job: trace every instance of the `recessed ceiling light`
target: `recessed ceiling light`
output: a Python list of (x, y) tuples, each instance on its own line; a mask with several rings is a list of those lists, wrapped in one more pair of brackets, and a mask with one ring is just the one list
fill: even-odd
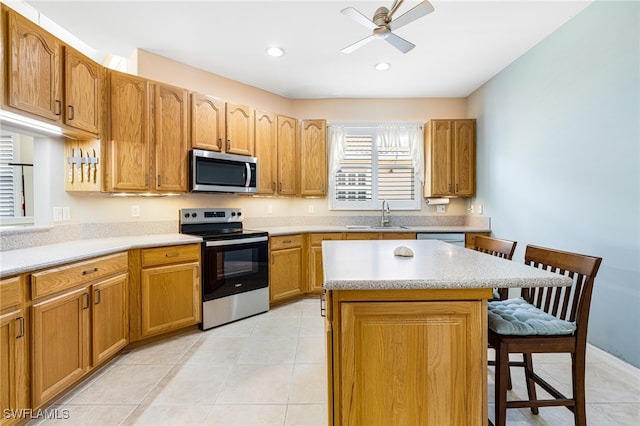
[(378, 71), (385, 71), (389, 69), (390, 69), (390, 64), (385, 62), (382, 62), (375, 65), (375, 69)]
[(270, 47), (266, 49), (267, 54), (273, 57), (279, 57), (284, 55), (284, 50), (278, 47)]

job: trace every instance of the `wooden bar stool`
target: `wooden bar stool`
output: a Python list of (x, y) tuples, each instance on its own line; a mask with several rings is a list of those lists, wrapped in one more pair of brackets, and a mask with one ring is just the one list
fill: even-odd
[[(525, 264), (570, 277), (574, 281), (570, 287), (543, 287), (522, 289), (522, 297), (489, 302), (488, 333), (488, 342), (496, 350), (495, 371), (495, 426), (505, 426), (507, 408), (530, 407), (532, 413), (537, 414), (539, 407), (556, 406), (565, 406), (574, 413), (575, 425), (586, 426), (585, 381), (585, 365), (588, 318), (593, 286), (602, 258), (528, 245), (525, 254)], [(532, 353), (570, 353), (572, 363), (572, 398), (568, 398), (535, 373), (532, 360)], [(507, 401), (507, 391), (510, 377), (509, 370), (511, 366), (524, 367), (529, 400)], [(555, 399), (538, 400), (536, 394), (536, 383)], [(509, 361), (509, 353), (523, 353), (523, 361)]]
[[(517, 242), (503, 239), (494, 238), (486, 236), (476, 236), (474, 242), (474, 250), (492, 255), (509, 260), (512, 260), (513, 255), (517, 244)], [(505, 300), (508, 295), (508, 288), (503, 288), (494, 290), (494, 299)]]

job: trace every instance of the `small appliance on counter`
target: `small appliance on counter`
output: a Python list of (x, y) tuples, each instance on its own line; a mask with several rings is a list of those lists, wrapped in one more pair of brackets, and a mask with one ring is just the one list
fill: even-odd
[(243, 216), (241, 209), (229, 208), (193, 208), (180, 210), (180, 233), (203, 237), (201, 262), (202, 274), (202, 322), (199, 327), (204, 330), (269, 310), (268, 232), (247, 230), (242, 227)]

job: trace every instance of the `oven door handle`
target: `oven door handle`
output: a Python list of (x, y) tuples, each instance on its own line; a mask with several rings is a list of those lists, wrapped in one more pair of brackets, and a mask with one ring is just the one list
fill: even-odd
[(224, 246), (239, 245), (268, 241), (268, 236), (263, 236), (259, 237), (254, 237), (238, 239), (227, 240), (223, 240), (205, 241), (206, 247)]

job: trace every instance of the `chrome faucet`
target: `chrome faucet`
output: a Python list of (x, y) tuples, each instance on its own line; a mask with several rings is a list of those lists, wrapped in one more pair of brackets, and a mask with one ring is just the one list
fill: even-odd
[(390, 222), (389, 216), (390, 212), (390, 209), (389, 204), (387, 200), (383, 200), (382, 203), (381, 214), (382, 212), (381, 221), (381, 227), (384, 227), (389, 226)]

